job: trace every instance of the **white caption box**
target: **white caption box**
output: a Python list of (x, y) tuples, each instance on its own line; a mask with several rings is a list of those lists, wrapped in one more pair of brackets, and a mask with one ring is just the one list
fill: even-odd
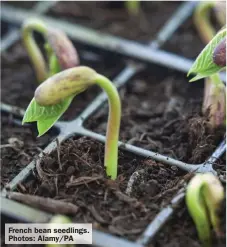
[(92, 244), (92, 224), (56, 224), (50, 223), (52, 224), (5, 224), (5, 244)]

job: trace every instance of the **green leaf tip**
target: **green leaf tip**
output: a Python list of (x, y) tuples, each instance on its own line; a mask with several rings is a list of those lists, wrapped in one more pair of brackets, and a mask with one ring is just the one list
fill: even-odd
[(189, 81), (191, 82), (207, 77), (219, 72), (224, 68), (214, 63), (213, 58), (213, 53), (218, 44), (226, 37), (226, 28), (225, 28), (221, 30), (216, 34), (216, 35), (206, 46), (199, 55), (192, 66), (187, 75), (188, 76), (193, 73), (198, 74), (194, 77)]
[(39, 137), (46, 133), (62, 115), (67, 109), (69, 106), (74, 96), (70, 96), (59, 103), (55, 105), (47, 106), (41, 106), (37, 103), (35, 99), (33, 98), (25, 112), (22, 122), (22, 124), (26, 123), (27, 122), (37, 122), (38, 136)]

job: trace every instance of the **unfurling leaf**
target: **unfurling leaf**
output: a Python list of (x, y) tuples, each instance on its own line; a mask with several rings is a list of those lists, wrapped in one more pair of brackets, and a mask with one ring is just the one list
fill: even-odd
[(190, 80), (190, 82), (210, 76), (222, 70), (224, 68), (214, 63), (213, 58), (213, 53), (218, 44), (223, 41), (223, 40), (226, 36), (226, 28), (217, 33), (217, 34), (202, 51), (198, 57), (189, 71), (188, 74), (189, 75), (193, 73), (197, 74), (194, 78)]
[(38, 87), (35, 92), (35, 97), (33, 98), (26, 111), (22, 123), (29, 122), (33, 122), (37, 121), (37, 124), (39, 135), (40, 136), (47, 132), (62, 115), (66, 111), (74, 97), (85, 90), (91, 85), (93, 84), (97, 74), (93, 69), (83, 66), (67, 69), (60, 73), (56, 74), (49, 78)]
[(23, 124), (27, 122), (33, 122), (37, 121), (37, 125), (38, 131), (40, 136), (47, 132), (62, 115), (67, 109), (69, 106), (74, 96), (70, 96), (59, 103), (54, 105), (48, 106), (41, 106), (36, 102), (34, 98), (33, 98), (28, 107), (23, 118), (22, 124)]

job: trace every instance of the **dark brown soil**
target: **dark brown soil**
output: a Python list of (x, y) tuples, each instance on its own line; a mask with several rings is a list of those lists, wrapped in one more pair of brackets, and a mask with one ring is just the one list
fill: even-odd
[[(1, 173), (1, 187), (5, 185), (9, 182), (33, 159), (35, 155), (41, 152), (44, 147), (48, 145), (48, 144), (56, 135), (56, 130), (49, 131), (44, 137), (37, 138), (37, 132), (35, 126), (31, 127), (21, 127), (18, 123), (18, 125), (14, 124), (12, 115), (1, 114)], [(7, 145), (11, 144), (11, 147), (7, 146)]]
[[(164, 44), (163, 49), (191, 59), (195, 59), (200, 53), (204, 48), (206, 44), (201, 38), (199, 33), (193, 20), (193, 15), (183, 23), (172, 37)], [(211, 10), (210, 20), (214, 29), (218, 32), (221, 28), (220, 23), (218, 23), (217, 19), (213, 10)]]
[(205, 46), (205, 45), (200, 38), (193, 22), (192, 18), (189, 18), (185, 23), (180, 26), (176, 32), (172, 36), (161, 48), (172, 53), (186, 57), (186, 58), (195, 59), (199, 54)]
[[(30, 63), (26, 52), (22, 44), (19, 42), (7, 51), (2, 53), (2, 76), (1, 81), (2, 85), (1, 87), (2, 91), (1, 98), (2, 102), (16, 106), (26, 109), (26, 108), (33, 97), (35, 89), (38, 86), (33, 69)], [(74, 100), (70, 107), (67, 111), (63, 116), (63, 120), (70, 120), (76, 117), (98, 94), (101, 90), (97, 87), (92, 87), (85, 92), (78, 95)], [(115, 56), (112, 56), (112, 60), (106, 60), (105, 56), (99, 55), (99, 59), (102, 61), (92, 61), (81, 59), (81, 64), (83, 65), (90, 66), (95, 69), (100, 73), (112, 79), (116, 75), (120, 69), (123, 63), (122, 61), (118, 61), (117, 67), (115, 64)], [(81, 50), (78, 49), (79, 55)]]
[[(161, 232), (157, 235), (152, 243), (151, 247), (183, 247), (181, 246), (188, 247), (202, 247), (198, 239), (196, 230), (193, 222), (185, 206), (186, 205), (181, 204), (177, 209), (176, 213), (167, 224), (163, 227)], [(221, 227), (223, 235), (217, 239), (213, 233), (213, 246), (218, 247), (226, 247), (226, 205), (223, 205), (221, 213), (221, 220), (222, 218)]]
[(70, 22), (82, 25), (87, 27), (118, 36), (129, 39), (137, 40), (145, 42), (152, 40), (160, 29), (168, 20), (177, 8), (180, 6), (181, 2), (173, 1), (169, 2), (153, 1), (147, 2), (141, 1), (141, 10), (138, 16), (134, 17), (129, 15), (125, 7), (123, 2), (118, 1), (114, 2), (108, 1), (76, 1), (72, 2), (59, 2), (49, 11), (48, 16), (59, 17)]
[(221, 158), (217, 160), (213, 166), (213, 167), (217, 173), (219, 177), (222, 177), (223, 181), (226, 181), (226, 153), (223, 154)]
[[(203, 93), (203, 82), (189, 83), (185, 75), (173, 73), (173, 71), (161, 69), (157, 67), (151, 67), (144, 72), (135, 77), (123, 88), (120, 91), (122, 102), (122, 115), (120, 135), (120, 139), (124, 142), (128, 143), (167, 155), (185, 162), (194, 163), (200, 163), (205, 161), (224, 137), (225, 129), (221, 128), (213, 130), (211, 129), (206, 117), (201, 117), (201, 108)], [(107, 104), (106, 107), (100, 110), (85, 123), (85, 127), (105, 135), (107, 116)]]
[[(41, 161), (41, 165), (37, 164), (39, 172), (35, 171), (32, 179), (22, 185), (23, 190), (21, 192), (45, 197), (49, 197), (67, 202), (70, 202), (79, 206), (78, 213), (72, 217), (75, 222), (92, 222), (95, 228), (128, 238), (133, 240), (137, 238), (162, 207), (166, 205), (179, 188), (183, 178), (185, 178), (183, 172), (174, 167), (168, 167), (148, 159), (141, 158), (132, 154), (120, 151), (119, 156), (119, 161), (118, 178), (115, 182), (106, 178), (103, 166), (103, 159), (104, 145), (96, 141), (83, 137), (79, 138), (77, 137), (68, 140), (61, 144), (60, 151), (60, 162), (62, 167), (61, 171), (56, 151), (46, 157)], [(143, 172), (135, 181), (130, 197), (125, 194), (128, 181), (131, 175), (136, 171), (141, 171), (143, 168)]]

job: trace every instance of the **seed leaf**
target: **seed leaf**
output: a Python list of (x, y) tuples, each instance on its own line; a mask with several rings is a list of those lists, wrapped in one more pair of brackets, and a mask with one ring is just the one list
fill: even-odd
[(217, 34), (206, 46), (199, 55), (189, 71), (188, 74), (189, 75), (192, 73), (198, 74), (195, 77), (190, 80), (190, 82), (210, 76), (222, 70), (224, 68), (223, 67), (216, 65), (213, 61), (213, 54), (214, 50), (219, 43), (226, 37), (226, 29), (227, 28), (223, 29), (219, 32)]
[(72, 100), (74, 96), (70, 96), (70, 97), (55, 105), (49, 106), (41, 106), (36, 102), (34, 98), (32, 100), (27, 108), (23, 118), (22, 123), (23, 124), (27, 122), (37, 122), (37, 126), (38, 130), (40, 136), (47, 132), (62, 115), (67, 109), (71, 103)]
[(59, 118), (61, 116), (57, 116), (55, 117), (51, 117), (47, 119), (39, 120), (37, 120), (37, 127), (39, 135), (37, 136), (39, 137), (46, 133), (54, 124)]

